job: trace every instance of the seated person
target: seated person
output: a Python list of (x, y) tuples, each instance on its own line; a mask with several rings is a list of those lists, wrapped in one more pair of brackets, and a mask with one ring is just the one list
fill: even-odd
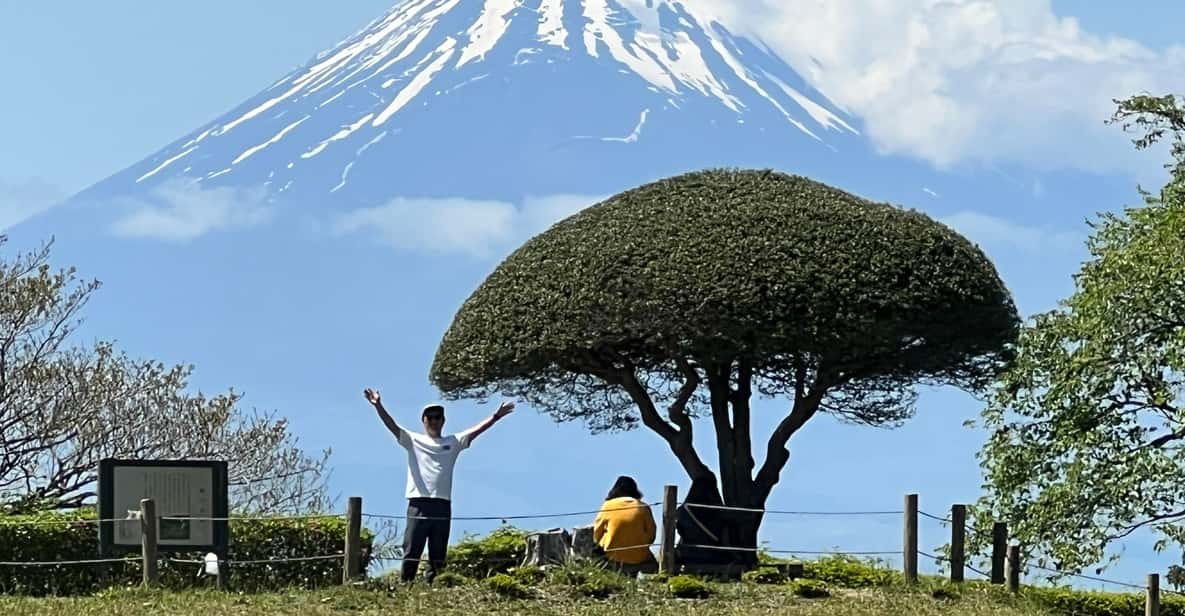
[(634, 479), (625, 475), (617, 478), (594, 522), (593, 539), (604, 552), (604, 557), (627, 574), (657, 571), (657, 562), (649, 547), (656, 539), (656, 525), (650, 507), (645, 504)]
[(706, 505), (718, 507), (723, 505), (713, 480), (694, 480), (683, 503), (677, 509), (676, 528), (679, 538), (676, 548), (676, 559), (679, 565), (722, 565), (737, 564), (745, 561), (745, 555), (736, 551), (717, 548), (729, 545), (727, 521), (734, 512), (714, 508), (698, 507), (693, 505)]

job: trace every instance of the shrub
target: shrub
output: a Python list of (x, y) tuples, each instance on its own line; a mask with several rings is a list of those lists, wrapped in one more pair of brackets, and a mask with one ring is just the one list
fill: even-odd
[(833, 586), (844, 588), (860, 588), (892, 585), (900, 580), (900, 573), (880, 566), (873, 562), (862, 561), (849, 556), (840, 555), (803, 563), (803, 578), (823, 581)]
[(433, 582), (434, 585), (444, 588), (452, 588), (466, 585), (471, 581), (461, 574), (453, 572), (444, 572), (437, 575)]
[(487, 588), (496, 594), (502, 597), (514, 599), (525, 599), (531, 596), (530, 589), (511, 576), (500, 572), (485, 580), (485, 584)]
[[(93, 509), (66, 513), (56, 512), (17, 516), (0, 516), (0, 561), (58, 561), (95, 559), (98, 553), (98, 534)], [(227, 557), (231, 560), (260, 560), (340, 554), (346, 523), (343, 518), (310, 520), (231, 520), (230, 525), (231, 543)], [(232, 566), (228, 584), (232, 589), (245, 591), (274, 590), (291, 587), (314, 588), (339, 584), (341, 580), (341, 559), (320, 560)], [(0, 593), (35, 595), (72, 595), (93, 593), (103, 588), (97, 565), (57, 565), (36, 567), (0, 567)], [(162, 553), (161, 583), (165, 588), (181, 589), (211, 584), (210, 579), (195, 577), (200, 565), (191, 563), (176, 563), (166, 559), (202, 560), (204, 553)], [(128, 554), (128, 560), (108, 565), (108, 588), (139, 584), (142, 575), (138, 554)], [(362, 534), (363, 572), (369, 566), (373, 533), (365, 529)]]
[(761, 567), (747, 572), (742, 577), (742, 581), (753, 584), (784, 584), (787, 578), (783, 572), (773, 567)]
[(521, 583), (528, 586), (533, 586), (543, 581), (546, 577), (545, 571), (539, 567), (535, 566), (522, 566), (509, 569), (509, 574), (515, 579)]
[(961, 597), (961, 590), (955, 585), (947, 583), (944, 583), (931, 589), (930, 594), (934, 599), (943, 600), (955, 600)]
[(797, 596), (809, 599), (830, 597), (830, 593), (827, 584), (819, 580), (807, 579), (801, 579), (792, 581), (791, 586), (792, 593)]
[[(1061, 588), (1046, 588), (1024, 587), (1022, 591), (1022, 595), (1054, 613), (1078, 616), (1142, 616), (1144, 612), (1144, 596), (1139, 594), (1084, 591)], [(1178, 597), (1162, 595), (1160, 615), (1165, 616), (1185, 616), (1185, 602)]]
[(606, 562), (584, 559), (567, 562), (564, 566), (554, 569), (552, 573), (553, 582), (573, 588), (579, 595), (595, 598), (605, 598), (625, 590), (627, 586), (627, 581), (624, 575), (613, 569)]
[(612, 572), (608, 570), (608, 565), (605, 561), (582, 558), (570, 560), (562, 566), (552, 569), (550, 574), (554, 583), (573, 587), (578, 586), (593, 577)]
[(691, 598), (704, 599), (709, 597), (714, 593), (709, 584), (698, 578), (684, 575), (678, 575), (669, 579), (668, 584), (669, 590), (673, 596), (681, 598)]
[(641, 574), (638, 579), (647, 583), (666, 584), (669, 582), (670, 576), (666, 573), (659, 572), (661, 573), (647, 574)]
[(458, 544), (450, 548), (448, 558), (449, 568), (467, 577), (475, 579), (483, 579), (495, 574), (509, 572), (524, 557), (526, 546), (526, 532), (509, 526), (502, 526), (482, 538), (470, 535), (465, 536)]

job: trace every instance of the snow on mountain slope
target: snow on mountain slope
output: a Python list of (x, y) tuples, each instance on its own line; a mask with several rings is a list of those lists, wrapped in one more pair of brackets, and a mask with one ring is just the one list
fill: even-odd
[(813, 155), (860, 139), (856, 127), (764, 46), (732, 35), (726, 27), (696, 15), (681, 3), (663, 0), (583, 0), (408, 0), (236, 108), (79, 196), (82, 200), (134, 195), (171, 180), (204, 186), (264, 186), (278, 201), (376, 203), (401, 194), (479, 193), (500, 197), (583, 188), (590, 167), (631, 180), (644, 169), (652, 173), (711, 163), (743, 162), (747, 153), (793, 147)]

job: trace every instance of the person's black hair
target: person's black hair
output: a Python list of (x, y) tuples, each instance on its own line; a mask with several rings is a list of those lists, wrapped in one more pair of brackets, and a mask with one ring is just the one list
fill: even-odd
[(635, 481), (632, 477), (626, 476), (619, 476), (616, 480), (609, 492), (605, 500), (610, 500), (623, 497), (630, 497), (638, 500), (642, 500), (642, 495), (639, 490)]

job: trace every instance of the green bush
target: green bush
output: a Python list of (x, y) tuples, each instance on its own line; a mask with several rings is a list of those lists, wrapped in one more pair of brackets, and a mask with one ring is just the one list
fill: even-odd
[(509, 575), (502, 573), (491, 576), (485, 580), (486, 587), (497, 595), (507, 598), (516, 599), (525, 599), (531, 596), (530, 589), (514, 578)]
[[(75, 512), (0, 517), (0, 562), (61, 561), (94, 559), (98, 557), (98, 532), (93, 509)], [(341, 554), (346, 523), (342, 518), (313, 520), (231, 520), (230, 525), (231, 543), (227, 557), (234, 562)], [(339, 558), (299, 562), (231, 565), (228, 587), (244, 591), (273, 590), (291, 587), (316, 588), (340, 583), (342, 562)], [(102, 588), (99, 564), (40, 566), (0, 566), (0, 593), (32, 595), (73, 595), (94, 593)], [(194, 563), (176, 563), (167, 559), (202, 560), (204, 553), (181, 553), (161, 552), (161, 584), (167, 588), (180, 589), (212, 584), (209, 577), (196, 577), (201, 565)], [(139, 585), (142, 575), (138, 550), (125, 561), (107, 565), (108, 587)], [(364, 570), (369, 566), (373, 534), (365, 529), (362, 537)]]
[(691, 598), (704, 599), (709, 597), (714, 593), (709, 584), (698, 578), (684, 575), (678, 575), (669, 579), (668, 584), (668, 588), (672, 595), (679, 598)]
[(623, 591), (627, 588), (627, 581), (624, 575), (613, 569), (606, 563), (602, 561), (582, 559), (571, 561), (560, 567), (555, 568), (551, 573), (553, 583), (570, 587), (579, 595), (595, 598), (605, 598)]
[[(1144, 612), (1145, 595), (1130, 593), (1113, 593), (1075, 590), (1064, 588), (1050, 588), (1024, 587), (1021, 595), (1056, 614), (1079, 616), (1142, 616)], [(1176, 596), (1166, 596), (1162, 593), (1160, 615), (1165, 616), (1185, 616), (1185, 600)]]
[(536, 566), (521, 566), (510, 569), (508, 573), (519, 582), (527, 586), (533, 586), (538, 584), (546, 578), (546, 574), (544, 570)]
[(468, 584), (470, 580), (461, 574), (453, 572), (442, 572), (434, 578), (433, 585), (445, 588), (451, 588), (463, 586)]
[(483, 579), (495, 574), (509, 572), (524, 557), (526, 546), (526, 532), (509, 526), (502, 526), (481, 539), (472, 535), (467, 535), (449, 550), (448, 559), (449, 568), (467, 577), (475, 579)]
[(827, 584), (819, 580), (809, 579), (801, 579), (792, 581), (791, 586), (792, 593), (797, 596), (809, 599), (830, 597), (830, 593)]
[(776, 568), (770, 567), (761, 567), (747, 572), (742, 575), (742, 581), (753, 584), (780, 584), (785, 583), (787, 578), (783, 572)]
[(892, 585), (900, 581), (901, 577), (899, 573), (881, 566), (874, 562), (862, 561), (849, 556), (838, 555), (804, 563), (803, 578), (819, 580), (836, 587), (847, 588), (860, 588)]
[(949, 583), (943, 583), (934, 587), (930, 590), (930, 594), (934, 599), (943, 600), (956, 600), (960, 598), (961, 594), (961, 589), (956, 585)]
[(648, 583), (663, 584), (667, 584), (671, 576), (666, 573), (659, 572), (661, 573), (647, 574), (643, 574), (639, 576), (639, 580)]

